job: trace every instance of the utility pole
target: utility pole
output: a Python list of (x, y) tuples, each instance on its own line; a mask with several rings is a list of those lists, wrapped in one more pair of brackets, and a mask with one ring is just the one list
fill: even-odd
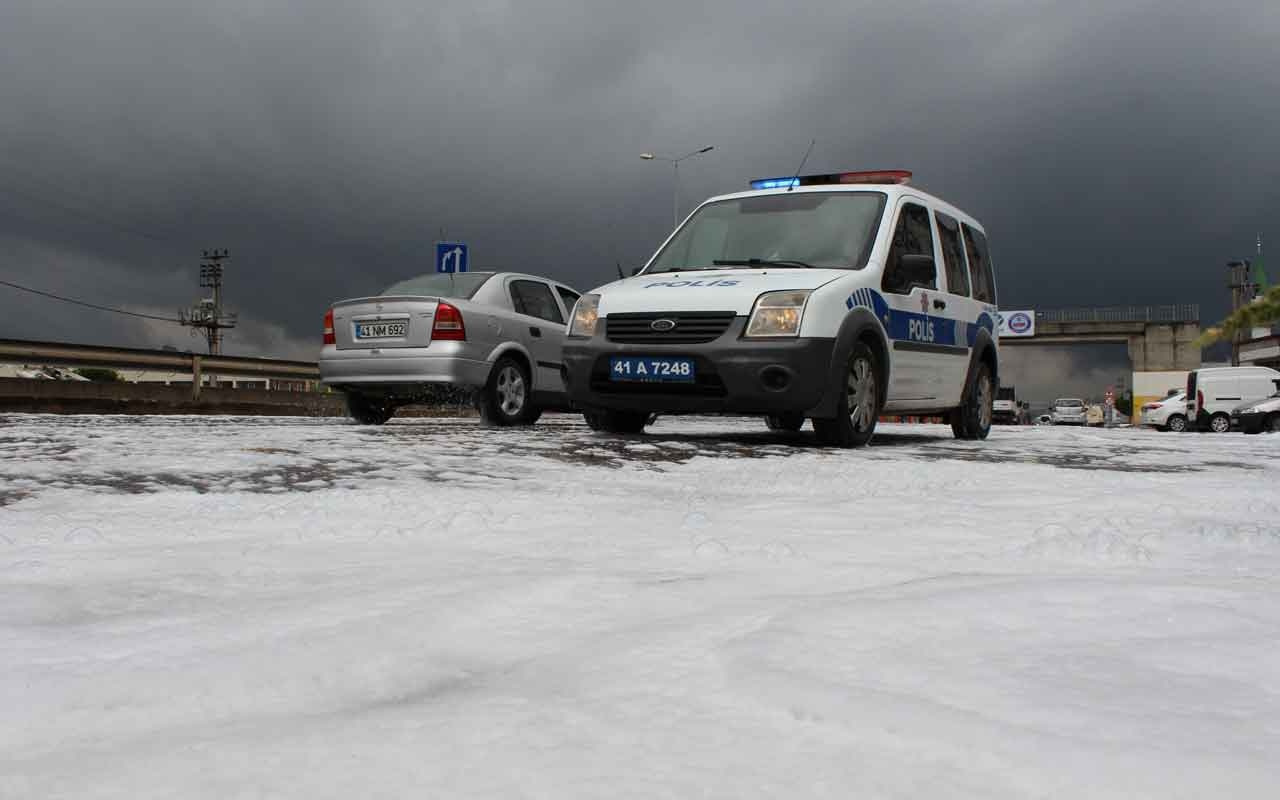
[(212, 297), (203, 298), (194, 304), (189, 311), (180, 311), (180, 319), (183, 325), (202, 330), (208, 344), (208, 350), (211, 355), (217, 355), (221, 353), (222, 331), (235, 327), (237, 321), (235, 313), (223, 311), (221, 294), (223, 277), (225, 266), (223, 262), (229, 258), (229, 250), (203, 250), (200, 268), (199, 287), (212, 289)]
[[(1257, 293), (1258, 287), (1251, 275), (1251, 262), (1247, 259), (1227, 262), (1226, 266), (1228, 271), (1228, 287), (1231, 291), (1232, 298), (1231, 309), (1233, 313), (1254, 300)], [(1232, 347), (1231, 362), (1233, 366), (1239, 366), (1239, 347), (1241, 339), (1241, 332), (1237, 331), (1232, 337)], [(1258, 244), (1260, 250), (1260, 238)]]

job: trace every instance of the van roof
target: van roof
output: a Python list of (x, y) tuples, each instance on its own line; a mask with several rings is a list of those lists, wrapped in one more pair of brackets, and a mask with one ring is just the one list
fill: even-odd
[(1280, 376), (1280, 372), (1270, 367), (1258, 366), (1230, 366), (1226, 367), (1220, 367), (1204, 368), (1191, 371), (1199, 377), (1206, 377), (1244, 373), (1249, 374), (1258, 374), (1275, 375)]

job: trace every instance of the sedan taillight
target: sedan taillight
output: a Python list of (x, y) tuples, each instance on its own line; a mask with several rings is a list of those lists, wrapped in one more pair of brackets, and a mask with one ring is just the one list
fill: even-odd
[(433, 325), (431, 337), (433, 341), (441, 340), (460, 341), (465, 341), (466, 337), (462, 315), (456, 307), (442, 301), (438, 303)]
[(334, 327), (334, 317), (332, 308), (326, 311), (324, 318), (323, 337), (323, 344), (328, 345), (336, 344), (336, 337)]

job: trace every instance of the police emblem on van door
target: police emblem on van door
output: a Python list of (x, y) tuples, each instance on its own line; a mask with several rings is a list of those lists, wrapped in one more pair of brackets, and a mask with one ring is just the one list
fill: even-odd
[(659, 318), (650, 323), (650, 328), (657, 332), (668, 332), (676, 328), (677, 324), (676, 321), (668, 318)]

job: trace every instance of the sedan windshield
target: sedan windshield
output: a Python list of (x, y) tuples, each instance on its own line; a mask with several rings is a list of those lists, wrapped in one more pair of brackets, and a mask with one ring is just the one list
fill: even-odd
[(459, 299), (470, 299), (494, 273), (490, 272), (466, 272), (462, 273), (429, 273), (395, 283), (383, 290), (379, 295), (386, 296), (397, 295), (449, 297)]
[(851, 269), (861, 269), (867, 263), (887, 197), (881, 192), (799, 192), (755, 196), (709, 203), (697, 211), (653, 260), (645, 273), (730, 267), (753, 268), (788, 266)]

